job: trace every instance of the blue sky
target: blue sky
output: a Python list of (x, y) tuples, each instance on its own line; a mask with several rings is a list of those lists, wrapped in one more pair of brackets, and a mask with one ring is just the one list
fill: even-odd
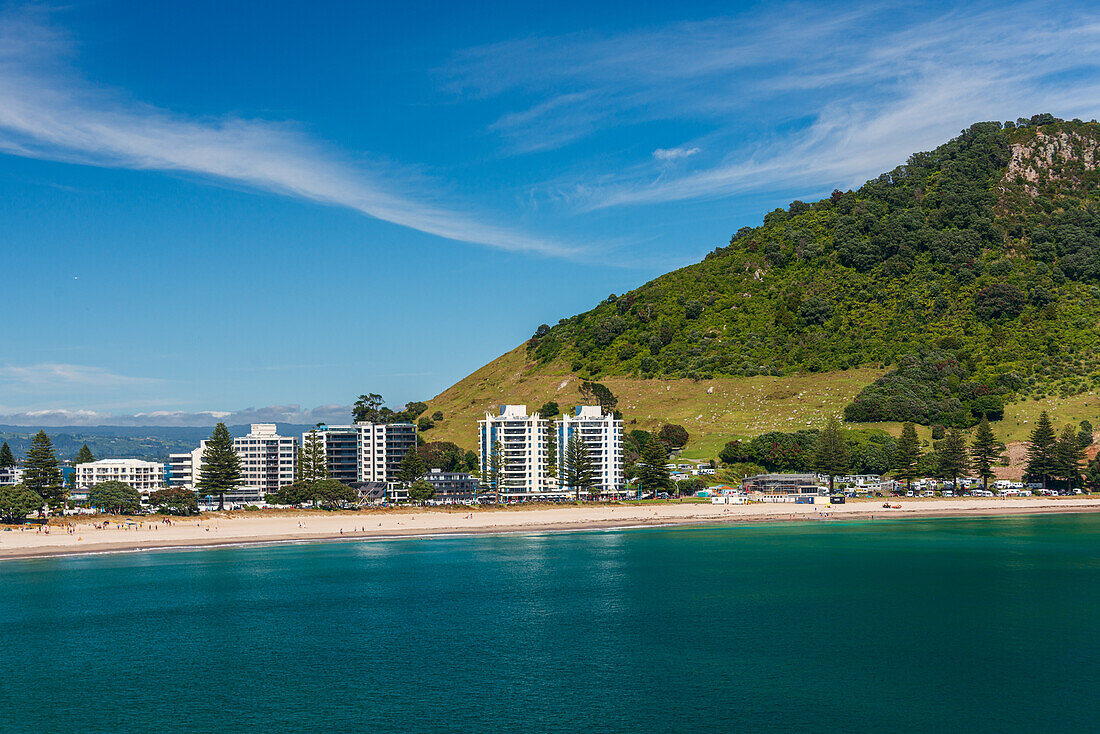
[(1091, 120), (1100, 108), (1100, 12), (1088, 3), (1004, 3), (968, 6), (895, 4), (262, 2), (77, 3), (5, 5), (0, 13), (0, 238), (4, 328), (0, 348), (0, 423), (188, 422), (201, 410), (294, 421), (338, 418), (360, 392), (381, 392), (393, 404), (430, 397), (548, 324), (701, 257), (774, 207), (858, 184), (955, 135), (970, 122), (1049, 113)]

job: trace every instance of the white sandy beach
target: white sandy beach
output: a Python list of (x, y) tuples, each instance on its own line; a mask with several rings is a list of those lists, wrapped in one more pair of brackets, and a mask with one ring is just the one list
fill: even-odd
[(352, 513), (290, 512), (264, 513), (210, 513), (198, 518), (175, 518), (169, 526), (153, 518), (135, 518), (136, 525), (120, 526), (114, 522), (105, 530), (92, 525), (102, 518), (66, 519), (70, 526), (51, 525), (48, 533), (37, 529), (17, 529), (0, 533), (0, 558), (12, 558), (192, 546), (271, 542), (287, 542), (361, 537), (369, 538), (477, 533), (574, 530), (647, 525), (884, 518), (985, 515), (1100, 511), (1100, 498), (1072, 497), (1068, 498), (970, 499), (893, 499), (891, 505), (901, 504), (901, 509), (883, 509), (881, 500), (853, 502), (828, 508), (813, 505), (777, 504), (723, 505), (675, 503), (653, 505), (529, 506), (512, 509), (449, 509), (369, 510)]

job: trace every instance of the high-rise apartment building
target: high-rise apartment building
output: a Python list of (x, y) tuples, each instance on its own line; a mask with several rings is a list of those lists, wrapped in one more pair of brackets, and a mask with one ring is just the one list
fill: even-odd
[[(353, 425), (333, 426), (322, 426), (317, 432), (325, 451), (327, 466), (330, 476), (344, 483), (361, 482), (376, 482), (383, 483), (395, 481), (401, 462), (409, 451), (415, 449), (417, 442), (417, 426), (411, 423), (379, 423), (359, 422)], [(302, 435), (303, 444), (308, 438), (308, 432)]]
[(494, 446), (499, 443), (501, 455), (500, 480), (498, 489), (504, 494), (531, 494), (550, 491), (555, 486), (548, 472), (548, 444), (552, 428), (551, 422), (536, 413), (528, 415), (526, 405), (500, 405), (497, 414), (486, 413), (485, 418), (479, 421), (479, 451), (481, 476), (484, 484), (490, 475)]
[[(576, 406), (572, 415), (564, 415), (556, 423), (558, 451), (558, 476), (564, 478), (566, 449), (573, 436), (578, 436), (587, 448), (587, 452), (596, 470), (596, 489), (603, 494), (620, 492), (624, 485), (623, 468), (623, 424), (613, 414), (605, 414), (599, 406)], [(572, 489), (563, 485), (562, 489)]]

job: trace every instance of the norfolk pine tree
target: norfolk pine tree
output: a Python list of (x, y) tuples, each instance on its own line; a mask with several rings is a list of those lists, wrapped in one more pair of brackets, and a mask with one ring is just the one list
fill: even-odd
[(74, 466), (85, 463), (90, 463), (95, 461), (93, 454), (85, 442), (72, 461), (72, 465)]
[(557, 477), (558, 473), (558, 451), (556, 431), (552, 423), (547, 434), (547, 474), (551, 477)]
[(921, 444), (915, 429), (915, 425), (910, 421), (903, 424), (901, 435), (897, 442), (894, 455), (893, 467), (895, 477), (906, 482), (906, 490), (910, 492), (912, 479), (916, 476), (918, 464), (922, 455)]
[(1042, 486), (1046, 490), (1047, 477), (1057, 472), (1057, 459), (1055, 449), (1057, 439), (1047, 411), (1043, 411), (1029, 437), (1027, 448), (1028, 461), (1026, 467), (1026, 472), (1033, 480), (1037, 477), (1041, 478)]
[(413, 483), (425, 475), (427, 471), (427, 467), (423, 458), (415, 448), (411, 448), (407, 452), (400, 463), (397, 474), (397, 479), (408, 487)]
[(55, 507), (64, 501), (66, 494), (62, 480), (62, 473), (51, 441), (45, 432), (40, 430), (34, 437), (30, 447), (25, 454), (23, 484), (34, 492), (41, 496), (50, 507)]
[(325, 449), (317, 429), (322, 425), (320, 424), (311, 429), (308, 433), (299, 452), (297, 465), (298, 471), (298, 480), (310, 484), (318, 482), (329, 477)]
[(230, 491), (241, 482), (242, 477), (239, 457), (234, 449), (232, 439), (224, 423), (218, 422), (203, 452), (199, 479), (196, 483), (197, 488), (211, 494), (219, 495), (219, 509), (224, 511), (224, 499), (226, 492)]
[(595, 485), (596, 475), (596, 470), (587, 446), (578, 433), (574, 433), (570, 438), (566, 446), (564, 461), (564, 475), (563, 479), (566, 486), (573, 488), (576, 494), (576, 500), (579, 504), (581, 490), (589, 491)]
[(1056, 476), (1066, 480), (1068, 484), (1068, 489), (1073, 490), (1075, 485), (1080, 478), (1082, 465), (1085, 455), (1084, 450), (1080, 445), (1077, 432), (1072, 425), (1067, 425), (1064, 429), (1056, 442), (1054, 451), (1057, 467)]
[(0, 448), (0, 469), (15, 467), (15, 458), (7, 442), (4, 442)]
[(652, 488), (655, 497), (658, 490), (669, 486), (670, 478), (667, 462), (668, 453), (663, 443), (658, 440), (655, 436), (651, 436), (642, 450), (639, 460), (639, 477), (643, 490)]
[(847, 474), (849, 465), (849, 453), (846, 439), (839, 423), (836, 418), (831, 418), (823, 431), (819, 434), (815, 447), (813, 465), (815, 470), (829, 476), (829, 489), (831, 494), (834, 488), (834, 480), (835, 476)]
[(959, 429), (952, 427), (947, 432), (939, 447), (939, 473), (944, 478), (952, 478), (952, 490), (957, 493), (959, 489), (958, 484), (958, 477), (969, 470), (969, 458), (965, 437)]
[(983, 479), (983, 490), (988, 490), (988, 483), (993, 474), (992, 468), (995, 463), (1002, 460), (1005, 446), (997, 440), (992, 431), (987, 417), (983, 415), (974, 435), (970, 450), (970, 459), (973, 470)]

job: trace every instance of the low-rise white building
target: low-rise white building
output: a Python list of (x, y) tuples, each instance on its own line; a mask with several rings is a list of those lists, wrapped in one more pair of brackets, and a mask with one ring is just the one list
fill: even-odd
[(80, 464), (75, 467), (75, 487), (80, 490), (86, 490), (108, 481), (119, 481), (142, 493), (147, 493), (164, 487), (164, 469), (163, 464), (135, 459), (104, 459)]

